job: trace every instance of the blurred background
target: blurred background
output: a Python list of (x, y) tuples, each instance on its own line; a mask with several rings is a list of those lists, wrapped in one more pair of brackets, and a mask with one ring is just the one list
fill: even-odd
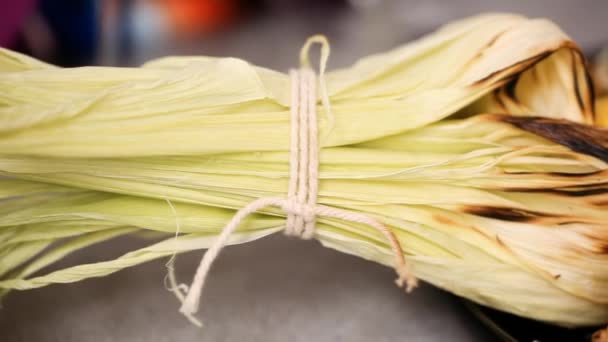
[[(495, 339), (463, 306), (460, 300), (435, 288), (423, 286), (408, 297), (392, 285), (393, 271), (382, 266), (325, 249), (316, 243), (290, 240), (278, 235), (252, 244), (227, 248), (212, 274), (202, 315), (207, 325), (202, 331), (191, 326), (177, 311), (177, 301), (163, 287), (164, 259), (104, 278), (8, 295), (0, 311), (0, 341), (246, 341), (491, 341)], [(386, 50), (421, 36), (452, 20), (484, 12), (513, 12), (533, 17), (545, 17), (557, 22), (591, 57), (608, 44), (608, 0), (423, 0), (114, 0), (0, 0), (0, 46), (10, 48), (58, 65), (69, 67), (87, 65), (137, 66), (150, 59), (168, 55), (202, 55), (239, 57), (262, 66), (283, 70), (297, 65), (299, 48), (308, 36), (318, 33), (327, 34), (331, 43), (330, 69), (345, 66), (365, 55)], [(103, 244), (69, 256), (55, 267), (109, 258), (149, 242), (128, 238)], [(191, 253), (178, 259), (178, 278), (188, 281), (202, 253)]]
[(265, 66), (283, 69), (293, 65), (298, 48), (307, 36), (316, 33), (324, 33), (329, 37), (333, 48), (332, 65), (339, 66), (350, 63), (362, 55), (384, 50), (418, 37), (451, 20), (483, 12), (509, 11), (536, 17), (546, 17), (555, 21), (585, 49), (594, 52), (607, 42), (608, 30), (604, 24), (608, 13), (608, 2), (604, 0), (513, 0), (509, 1), (459, 0), (446, 1), (380, 0), (22, 0), (18, 1), (0, 0), (0, 45), (64, 66), (75, 66), (88, 64), (105, 65), (137, 65), (149, 59), (170, 54), (196, 54), (237, 56)]

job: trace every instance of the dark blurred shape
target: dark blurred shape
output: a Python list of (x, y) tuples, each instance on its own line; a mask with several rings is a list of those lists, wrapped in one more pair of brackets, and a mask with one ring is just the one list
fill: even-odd
[(7, 47), (62, 66), (78, 66), (92, 63), (97, 54), (97, 50), (99, 38), (99, 15), (96, 0), (22, 0), (18, 1), (0, 0), (0, 46)]
[(95, 0), (45, 0), (40, 2), (40, 14), (46, 21), (49, 28), (53, 34), (56, 43), (55, 52), (52, 62), (64, 66), (77, 66), (91, 63), (97, 54), (98, 41), (99, 37), (98, 12), (97, 4)]
[(473, 314), (477, 318), (489, 329), (495, 334), (499, 341), (509, 342), (528, 341), (544, 341), (577, 342), (597, 342), (591, 338), (598, 327), (578, 328), (574, 329), (561, 327), (527, 319), (475, 304), (469, 301), (463, 300), (466, 306)]
[(116, 11), (118, 18), (117, 24), (118, 46), (118, 60), (124, 62), (128, 61), (131, 57), (133, 53), (134, 39), (132, 32), (133, 30), (133, 25), (132, 18), (135, 5), (133, 0), (121, 0), (115, 1), (116, 7)]

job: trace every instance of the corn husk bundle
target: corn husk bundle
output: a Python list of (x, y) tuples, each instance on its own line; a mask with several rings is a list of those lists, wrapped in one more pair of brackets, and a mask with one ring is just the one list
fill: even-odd
[[(393, 229), (418, 278), (473, 301), (522, 316), (567, 326), (589, 326), (608, 322), (608, 143), (605, 130), (595, 127), (594, 100), (583, 57), (575, 44), (550, 21), (496, 14), (479, 16), (447, 25), (431, 35), (388, 52), (364, 58), (351, 67), (326, 74), (332, 114), (328, 115), (319, 103), (321, 148), (319, 203), (371, 215)], [(0, 175), (0, 289), (22, 290), (102, 276), (154, 259), (208, 247), (235, 211), (257, 197), (286, 195), (289, 174), (289, 80), (286, 74), (258, 67), (236, 58), (170, 57), (152, 61), (138, 68), (91, 67), (70, 69), (57, 68), (7, 50), (0, 50)], [(394, 256), (382, 235), (367, 226), (319, 216), (315, 238), (328, 247), (391, 266)], [(33, 275), (71, 252), (114, 237), (153, 231), (164, 235), (162, 241), (114, 259)], [(285, 213), (270, 208), (247, 218), (230, 240), (233, 244), (251, 241), (283, 230)]]

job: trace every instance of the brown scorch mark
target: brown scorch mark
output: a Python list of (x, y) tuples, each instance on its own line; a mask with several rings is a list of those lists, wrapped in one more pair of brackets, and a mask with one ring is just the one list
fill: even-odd
[(484, 217), (508, 221), (519, 222), (531, 222), (539, 218), (548, 217), (552, 217), (552, 215), (544, 213), (521, 209), (478, 205), (467, 205), (462, 208), (462, 211), (466, 213)]
[(576, 152), (592, 156), (608, 163), (608, 130), (561, 119), (555, 119), (540, 117), (525, 117), (502, 115), (494, 114), (496, 115), (486, 115), (486, 119), (508, 123), (520, 129), (537, 135), (561, 145), (565, 146)]

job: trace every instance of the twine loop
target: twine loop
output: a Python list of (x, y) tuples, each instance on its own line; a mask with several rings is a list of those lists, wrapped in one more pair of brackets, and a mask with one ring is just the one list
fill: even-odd
[(396, 258), (397, 286), (404, 287), (409, 292), (418, 284), (405, 260), (399, 241), (391, 230), (380, 222), (364, 214), (318, 204), (319, 154), (317, 112), (317, 78), (315, 72), (311, 69), (308, 57), (311, 46), (316, 43), (321, 44), (321, 53), (319, 73), (320, 96), (330, 130), (333, 125), (333, 117), (329, 103), (329, 98), (324, 77), (326, 66), (329, 56), (329, 44), (325, 36), (315, 35), (307, 40), (300, 53), (300, 69), (290, 71), (291, 86), (290, 125), (290, 170), (289, 187), (287, 197), (266, 197), (258, 198), (239, 210), (225, 227), (203, 257), (198, 267), (191, 285), (183, 299), (180, 311), (194, 323), (200, 325), (200, 323), (193, 315), (198, 311), (199, 301), (210, 268), (230, 236), (247, 216), (255, 212), (271, 206), (280, 208), (287, 213), (285, 234), (311, 240), (315, 236), (316, 216), (329, 217), (367, 225), (376, 229), (386, 237)]

